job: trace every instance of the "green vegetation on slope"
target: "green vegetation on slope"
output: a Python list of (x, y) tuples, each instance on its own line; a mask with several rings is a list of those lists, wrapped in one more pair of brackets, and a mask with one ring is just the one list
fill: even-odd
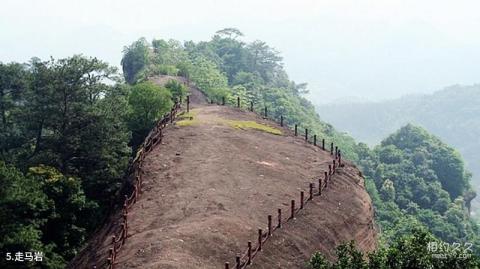
[[(120, 203), (117, 199), (129, 161), (136, 146), (140, 143), (159, 117), (170, 109), (173, 96), (178, 97), (185, 93), (185, 86), (170, 82), (164, 88), (148, 83), (142, 83), (132, 87), (121, 84), (115, 69), (98, 59), (75, 56), (66, 59), (43, 61), (34, 58), (29, 64), (0, 64), (0, 187), (0, 257), (0, 268), (64, 268), (67, 261), (73, 257), (91, 234), (104, 220), (113, 205)], [(40, 263), (30, 262), (8, 262), (5, 257), (8, 251), (13, 258), (16, 252), (44, 252), (44, 261)]]
[(236, 29), (228, 28), (217, 32), (210, 41), (204, 41), (196, 43), (189, 41), (183, 44), (174, 40), (154, 40), (150, 43), (143, 38), (125, 47), (122, 64), (126, 81), (133, 84), (146, 80), (150, 77), (157, 75), (177, 75), (184, 76), (193, 82), (212, 100), (219, 101), (224, 97), (228, 103), (235, 104), (238, 95), (241, 99), (242, 105), (246, 106), (253, 102), (256, 111), (263, 111), (264, 107), (268, 107), (269, 116), (279, 119), (282, 114), (287, 124), (300, 124), (300, 129), (309, 128), (311, 133), (335, 142), (339, 145), (350, 159), (357, 159), (355, 148), (355, 143), (352, 138), (336, 132), (331, 125), (326, 124), (321, 121), (312, 104), (301, 95), (306, 92), (306, 83), (297, 84), (289, 79), (283, 67), (279, 53), (262, 41), (256, 41), (248, 43), (241, 41), (242, 33)]
[[(270, 115), (278, 118), (283, 114), (287, 123), (309, 128), (311, 132), (336, 143), (350, 159), (360, 164), (367, 177), (367, 186), (376, 207), (377, 220), (382, 230), (382, 242), (391, 246), (399, 235), (420, 237), (408, 231), (410, 226), (424, 226), (436, 237), (448, 242), (472, 242), (478, 246), (478, 229), (468, 217), (466, 206), (472, 194), (469, 183), (469, 177), (458, 154), (425, 131), (409, 125), (385, 141), (373, 150), (334, 130), (332, 126), (322, 122), (311, 104), (301, 95), (306, 92), (305, 84), (297, 84), (289, 80), (278, 53), (263, 42), (243, 43), (239, 30), (225, 29), (220, 31), (208, 42), (184, 42), (157, 40), (149, 43), (143, 38), (125, 48), (122, 64), (127, 85), (121, 83), (115, 69), (96, 59), (77, 56), (58, 60), (42, 61), (35, 59), (28, 64), (0, 64), (0, 184), (0, 253), (20, 251), (44, 251), (46, 258), (41, 268), (63, 268), (66, 262), (73, 257), (94, 229), (100, 225), (117, 199), (128, 163), (139, 144), (158, 118), (169, 110), (173, 100), (186, 94), (186, 88), (178, 82), (170, 81), (163, 87), (147, 82), (149, 77), (161, 74), (184, 76), (193, 82), (214, 101), (226, 97), (227, 102), (234, 104), (238, 95), (244, 105), (253, 100), (257, 112), (267, 105)], [(13, 264), (0, 259), (0, 268), (31, 268), (39, 266), (33, 263)]]
[[(470, 242), (478, 245), (478, 228), (468, 216), (467, 206), (473, 193), (470, 187), (470, 175), (465, 172), (463, 163), (459, 154), (422, 129), (409, 125), (387, 139), (377, 149), (371, 150), (364, 144), (356, 144), (352, 138), (336, 131), (332, 126), (322, 122), (310, 103), (302, 95), (306, 90), (306, 84), (297, 84), (289, 80), (283, 68), (278, 53), (263, 42), (257, 41), (247, 44), (241, 41), (242, 33), (235, 29), (225, 29), (217, 32), (211, 41), (195, 43), (190, 41), (183, 44), (176, 41), (154, 40), (151, 45), (142, 38), (125, 49), (125, 57), (138, 50), (144, 65), (140, 70), (129, 69), (128, 57), (123, 58), (124, 68), (138, 81), (147, 80), (149, 76), (164, 74), (185, 76), (192, 81), (214, 101), (219, 101), (223, 96), (230, 104), (235, 104), (237, 95), (241, 97), (242, 105), (254, 101), (256, 111), (262, 111), (265, 105), (269, 110), (269, 115), (278, 118), (283, 114), (288, 124), (301, 123), (300, 128), (307, 127), (322, 138), (335, 141), (346, 155), (361, 166), (367, 177), (367, 186), (376, 207), (376, 218), (382, 232), (382, 242), (385, 246), (393, 244), (395, 238), (410, 235), (410, 227), (424, 226), (437, 238), (450, 243), (457, 242)], [(345, 118), (344, 122), (353, 122)]]
[[(334, 104), (318, 106), (318, 110), (324, 119), (333, 124), (339, 129), (350, 133), (356, 140), (366, 142), (371, 145), (377, 144), (391, 133), (407, 123), (412, 123), (423, 127), (457, 149), (465, 159), (468, 168), (473, 174), (472, 183), (476, 191), (480, 190), (480, 144), (477, 139), (480, 135), (480, 84), (469, 86), (452, 86), (428, 95), (413, 95), (389, 101), (374, 103)], [(480, 199), (475, 199), (472, 203), (472, 211), (480, 215)]]
[(339, 246), (337, 250), (337, 260), (332, 263), (327, 261), (321, 253), (314, 254), (309, 262), (309, 267), (313, 269), (356, 268), (360, 269), (395, 268), (434, 268), (447, 269), (480, 268), (480, 228), (470, 219), (466, 205), (473, 196), (469, 183), (470, 176), (464, 169), (463, 162), (458, 153), (421, 128), (411, 125), (407, 125), (388, 137), (378, 146), (371, 150), (364, 144), (359, 145), (359, 164), (366, 175), (366, 186), (375, 206), (375, 218), (381, 232), (380, 246), (378, 250), (365, 256), (355, 248), (354, 242)]
[(473, 256), (469, 250), (470, 245), (461, 244), (453, 246), (448, 246), (435, 238), (425, 230), (416, 228), (408, 235), (404, 235), (395, 239), (388, 247), (381, 247), (376, 251), (365, 256), (360, 251), (356, 249), (354, 242), (347, 243), (338, 247), (336, 252), (337, 256), (337, 260), (332, 263), (325, 259), (321, 253), (317, 253), (313, 255), (308, 264), (308, 268), (313, 269), (427, 269), (474, 269), (480, 267), (480, 260), (477, 256)]
[(436, 237), (448, 243), (461, 243), (468, 242), (473, 243), (478, 255), (480, 242), (480, 228), (469, 218), (467, 205), (473, 196), (470, 184), (470, 175), (465, 171), (462, 159), (457, 152), (443, 143), (437, 138), (427, 133), (424, 129), (411, 125), (407, 125), (387, 138), (371, 152), (364, 144), (364, 152), (360, 154), (360, 161), (358, 162), (365, 174), (367, 187), (376, 208), (376, 219), (382, 230), (382, 238), (387, 243), (409, 231), (410, 227), (425, 226)]

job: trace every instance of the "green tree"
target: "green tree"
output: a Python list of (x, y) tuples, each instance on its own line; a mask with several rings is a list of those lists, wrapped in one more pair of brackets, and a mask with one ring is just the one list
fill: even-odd
[(165, 84), (165, 88), (167, 88), (171, 93), (174, 100), (184, 99), (184, 98), (187, 94), (187, 88), (181, 83), (176, 80), (171, 79)]
[[(318, 252), (313, 255), (309, 262), (310, 269), (408, 269), (421, 269), (425, 268), (448, 269), (479, 268), (480, 264), (480, 258), (476, 255), (464, 257), (462, 255), (465, 250), (464, 245), (457, 249), (451, 248), (439, 248), (446, 245), (434, 237), (425, 230), (416, 228), (412, 230), (407, 234), (397, 238), (392, 244), (386, 247), (382, 247), (371, 253), (361, 253), (355, 246), (354, 242), (340, 245), (336, 250), (337, 257), (335, 262), (329, 262)], [(439, 253), (446, 254), (444, 258), (437, 258), (434, 254)]]
[(140, 77), (141, 71), (144, 71), (149, 64), (150, 54), (150, 48), (148, 43), (145, 38), (141, 38), (129, 46), (124, 47), (123, 53), (123, 57), (121, 63), (125, 79), (127, 83), (132, 84), (136, 82)]
[(172, 94), (165, 88), (163, 88), (151, 82), (145, 82), (134, 85), (128, 98), (128, 102), (130, 107), (129, 111), (128, 120), (129, 127), (132, 132), (132, 146), (137, 146), (143, 142), (143, 140), (154, 125), (156, 121), (162, 117), (167, 112), (169, 112), (173, 104), (172, 100)]

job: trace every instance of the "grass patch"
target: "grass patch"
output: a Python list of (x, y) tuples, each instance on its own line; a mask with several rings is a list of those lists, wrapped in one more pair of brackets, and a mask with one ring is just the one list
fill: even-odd
[(192, 119), (196, 117), (197, 115), (197, 111), (195, 110), (190, 110), (190, 112), (184, 112), (179, 115), (178, 116), (179, 119)]
[(176, 122), (176, 125), (179, 126), (188, 126), (196, 124), (199, 122), (196, 118), (197, 114), (197, 111), (193, 110), (189, 110), (191, 111), (187, 113), (186, 112), (179, 115), (178, 117), (180, 120)]
[(176, 122), (176, 126), (182, 126), (180, 127), (189, 126), (199, 123), (198, 122), (197, 120), (184, 119), (186, 120), (181, 120)]
[(258, 123), (254, 121), (243, 121), (229, 120), (225, 120), (226, 123), (230, 126), (237, 129), (253, 129), (273, 134), (277, 135), (281, 135), (283, 133), (278, 129), (274, 128), (267, 125)]

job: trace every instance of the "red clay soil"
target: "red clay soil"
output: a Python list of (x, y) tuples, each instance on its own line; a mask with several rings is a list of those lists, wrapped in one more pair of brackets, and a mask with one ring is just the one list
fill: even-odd
[[(185, 126), (171, 126), (166, 130), (163, 142), (151, 151), (145, 160), (143, 192), (129, 214), (129, 234), (125, 244), (117, 255), (115, 268), (223, 268), (226, 261), (233, 265), (235, 254), (244, 252), (248, 241), (256, 242), (257, 229), (266, 227), (268, 214), (276, 216), (277, 208), (282, 208), (285, 218), (289, 215), (288, 210), (291, 199), (298, 200), (301, 189), (308, 193), (308, 184), (321, 177), (332, 159), (329, 153), (304, 142), (302, 138), (293, 136), (291, 132), (250, 112), (222, 106), (197, 105), (193, 112), (193, 124)], [(346, 241), (355, 240), (363, 251), (375, 250), (376, 238), (371, 201), (365, 190), (363, 180), (355, 167), (348, 163), (333, 176), (333, 181), (320, 197), (315, 197), (295, 219), (276, 232), (255, 259), (251, 268), (305, 268), (306, 261), (318, 249), (329, 258), (333, 259), (335, 247)], [(107, 232), (98, 232), (104, 242), (93, 241), (88, 248), (90, 256), (83, 252), (73, 261), (71, 268), (91, 268), (92, 251), (107, 251), (106, 246), (111, 238), (102, 236)], [(235, 128), (228, 124), (229, 120), (256, 121), (282, 130), (283, 135), (275, 135), (264, 131)]]

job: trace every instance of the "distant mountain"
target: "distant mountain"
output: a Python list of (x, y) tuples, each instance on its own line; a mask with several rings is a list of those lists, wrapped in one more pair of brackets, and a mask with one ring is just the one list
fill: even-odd
[[(326, 105), (316, 106), (320, 117), (332, 124), (338, 129), (346, 132), (359, 141), (364, 142), (372, 146), (375, 145), (402, 126), (408, 123), (412, 123), (423, 127), (449, 144), (459, 150), (465, 160), (467, 167), (473, 174), (473, 184), (477, 192), (480, 193), (480, 83), (469, 86), (463, 86), (457, 85), (446, 88), (429, 95), (412, 95), (389, 101), (377, 102), (334, 103)], [(480, 209), (480, 201), (477, 197), (473, 205), (478, 213)]]

